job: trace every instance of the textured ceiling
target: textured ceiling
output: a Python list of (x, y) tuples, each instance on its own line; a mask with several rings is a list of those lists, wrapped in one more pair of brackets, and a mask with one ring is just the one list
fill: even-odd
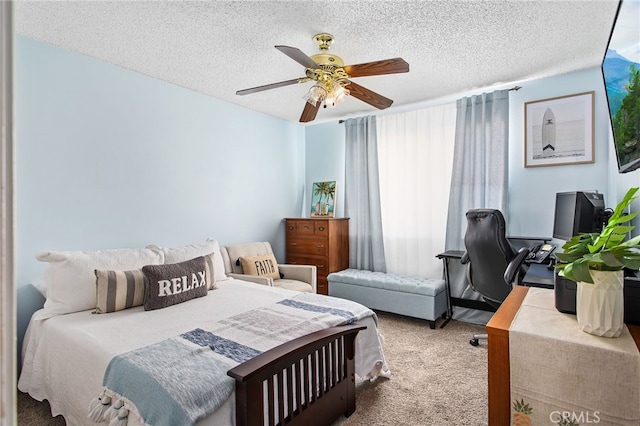
[[(347, 65), (402, 56), (410, 65), (410, 73), (356, 78), (355, 82), (394, 100), (391, 109), (493, 86), (560, 74), (599, 65), (603, 57), (618, 4), (618, 0), (530, 1), (433, 1), (133, 1), (18, 1), (15, 6), (15, 25), (17, 33), (93, 57), (242, 106), (297, 123), (304, 105), (303, 97), (312, 83), (305, 83), (243, 96), (234, 95), (237, 90), (305, 76), (303, 66), (275, 49), (275, 45), (295, 46), (310, 56), (319, 52), (311, 37), (320, 32), (333, 33), (335, 40), (330, 52), (342, 57)], [(353, 97), (333, 108), (321, 109), (313, 123), (375, 113), (376, 109)]]

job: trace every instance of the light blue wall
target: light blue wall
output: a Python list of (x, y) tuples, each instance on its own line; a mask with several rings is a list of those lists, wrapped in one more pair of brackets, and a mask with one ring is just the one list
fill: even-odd
[[(599, 66), (567, 74), (521, 83), (522, 89), (510, 92), (509, 157), (509, 191), (508, 230), (510, 235), (529, 236), (552, 236), (555, 192), (588, 189), (595, 189), (605, 194), (607, 206), (615, 206), (630, 186), (640, 185), (640, 170), (622, 175), (617, 173), (617, 169), (602, 78)], [(524, 106), (525, 102), (585, 92), (594, 91), (594, 110), (595, 164), (589, 164), (528, 168), (524, 168)], [(344, 128), (336, 123), (328, 123), (306, 127), (307, 150), (313, 149), (316, 154), (307, 153), (307, 187), (318, 176), (323, 174), (327, 168), (344, 173)], [(324, 152), (325, 157), (333, 159), (330, 165), (319, 158), (321, 149), (328, 150), (333, 148), (342, 152)], [(445, 102), (450, 102), (467, 94), (449, 97)], [(639, 200), (634, 208), (640, 210)]]
[(335, 217), (345, 217), (344, 210), (345, 142), (345, 124), (336, 121), (318, 125), (308, 126), (306, 130), (306, 160), (307, 170), (305, 184), (305, 198), (301, 216), (310, 217), (312, 186), (314, 182), (335, 181), (337, 186), (335, 204)]
[(91, 58), (19, 36), (15, 48), (17, 247), (16, 260), (18, 295), (18, 320), (20, 337), (33, 308), (42, 302), (27, 284), (41, 278), (46, 265), (34, 260), (34, 253), (51, 250), (83, 250), (144, 246), (148, 244), (179, 245), (216, 237), (222, 245), (251, 241), (270, 240), (279, 259), (284, 261), (284, 227), (281, 218), (299, 215), (305, 180), (304, 127), (258, 113)]
[[(581, 71), (524, 83), (521, 90), (512, 94), (510, 98), (510, 155), (509, 230), (512, 235), (552, 236), (555, 192), (579, 190), (598, 190), (604, 194), (606, 206), (613, 208), (622, 198), (629, 188), (640, 184), (640, 171), (619, 174), (615, 155), (605, 91), (600, 67), (596, 67)], [(531, 168), (524, 168), (524, 102), (590, 91), (594, 91), (594, 112), (595, 164), (588, 164)], [(633, 211), (640, 211), (640, 201), (636, 201), (632, 206)], [(554, 241), (560, 245), (564, 241)]]
[[(33, 259), (38, 251), (138, 247), (148, 244), (178, 245), (215, 237), (223, 244), (261, 240), (270, 240), (279, 259), (284, 259), (283, 217), (309, 216), (311, 183), (335, 179), (338, 183), (336, 217), (344, 217), (344, 125), (334, 122), (303, 127), (248, 110), (87, 57), (18, 36), (16, 43), (16, 127), (18, 332), (20, 341), (31, 312), (43, 301), (27, 283), (42, 277), (45, 266)], [(608, 206), (616, 203), (629, 186), (640, 184), (639, 171), (619, 176), (615, 165), (600, 70), (596, 68), (521, 84), (523, 89), (510, 95), (510, 185), (509, 230), (512, 235), (550, 235), (555, 191), (595, 188), (606, 193)], [(524, 103), (529, 101), (595, 90), (595, 164), (524, 169)]]
[[(580, 71), (533, 81), (522, 83), (522, 89), (511, 93), (510, 98), (510, 136), (509, 199), (508, 224), (510, 235), (551, 237), (553, 230), (553, 220), (556, 192), (580, 190), (597, 190), (605, 195), (605, 202), (607, 206), (615, 202), (616, 194), (611, 194), (609, 186), (610, 172), (610, 161), (609, 157), (612, 153), (612, 143), (609, 139), (609, 122), (606, 98), (600, 67)], [(594, 147), (594, 164), (586, 164), (524, 168), (524, 110), (526, 102), (586, 92), (594, 91)]]

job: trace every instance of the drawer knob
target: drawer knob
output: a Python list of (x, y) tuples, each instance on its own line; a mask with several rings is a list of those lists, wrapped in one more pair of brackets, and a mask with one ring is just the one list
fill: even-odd
[(324, 231), (325, 227), (323, 226), (321, 226), (317, 229), (319, 229), (319, 231)]
[(290, 243), (291, 246), (297, 246), (297, 243), (295, 242)]
[(294, 226), (291, 225), (287, 228), (290, 230), (294, 230), (295, 229)]
[(320, 248), (318, 249), (324, 248), (324, 246), (320, 244), (315, 246), (317, 247), (315, 248)]

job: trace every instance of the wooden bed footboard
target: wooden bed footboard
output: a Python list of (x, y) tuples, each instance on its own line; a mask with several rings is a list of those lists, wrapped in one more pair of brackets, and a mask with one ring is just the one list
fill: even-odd
[(355, 402), (354, 341), (358, 332), (367, 327), (358, 325), (349, 325), (324, 329), (296, 339), (276, 347), (228, 371), (227, 374), (236, 380), (236, 426), (317, 425), (330, 425), (343, 414), (348, 417), (355, 411)]

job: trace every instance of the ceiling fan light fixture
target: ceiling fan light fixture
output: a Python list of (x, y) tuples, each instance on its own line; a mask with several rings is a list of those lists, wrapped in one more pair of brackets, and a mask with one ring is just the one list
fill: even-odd
[(328, 93), (324, 101), (325, 107), (333, 107), (337, 104), (343, 101), (349, 94), (349, 90), (345, 88), (338, 83), (334, 82), (331, 89)]
[(304, 97), (305, 100), (312, 105), (315, 106), (319, 103), (323, 102), (327, 98), (328, 94), (323, 84), (317, 83), (312, 86)]
[(350, 93), (350, 91), (344, 87), (340, 85), (336, 85), (337, 87), (334, 91), (335, 95), (336, 103), (342, 102)]
[(315, 119), (319, 107), (323, 102), (325, 108), (334, 106), (344, 100), (347, 96), (351, 96), (381, 110), (389, 108), (394, 101), (351, 81), (352, 78), (409, 72), (409, 64), (400, 57), (345, 66), (341, 57), (327, 52), (333, 42), (333, 36), (327, 33), (320, 33), (313, 37), (321, 53), (309, 57), (298, 48), (276, 44), (275, 48), (303, 66), (305, 71), (304, 77), (279, 82), (236, 91), (236, 95), (244, 95), (294, 84), (312, 81), (316, 82), (303, 97), (305, 101), (305, 106), (299, 120), (303, 123), (309, 122)]

